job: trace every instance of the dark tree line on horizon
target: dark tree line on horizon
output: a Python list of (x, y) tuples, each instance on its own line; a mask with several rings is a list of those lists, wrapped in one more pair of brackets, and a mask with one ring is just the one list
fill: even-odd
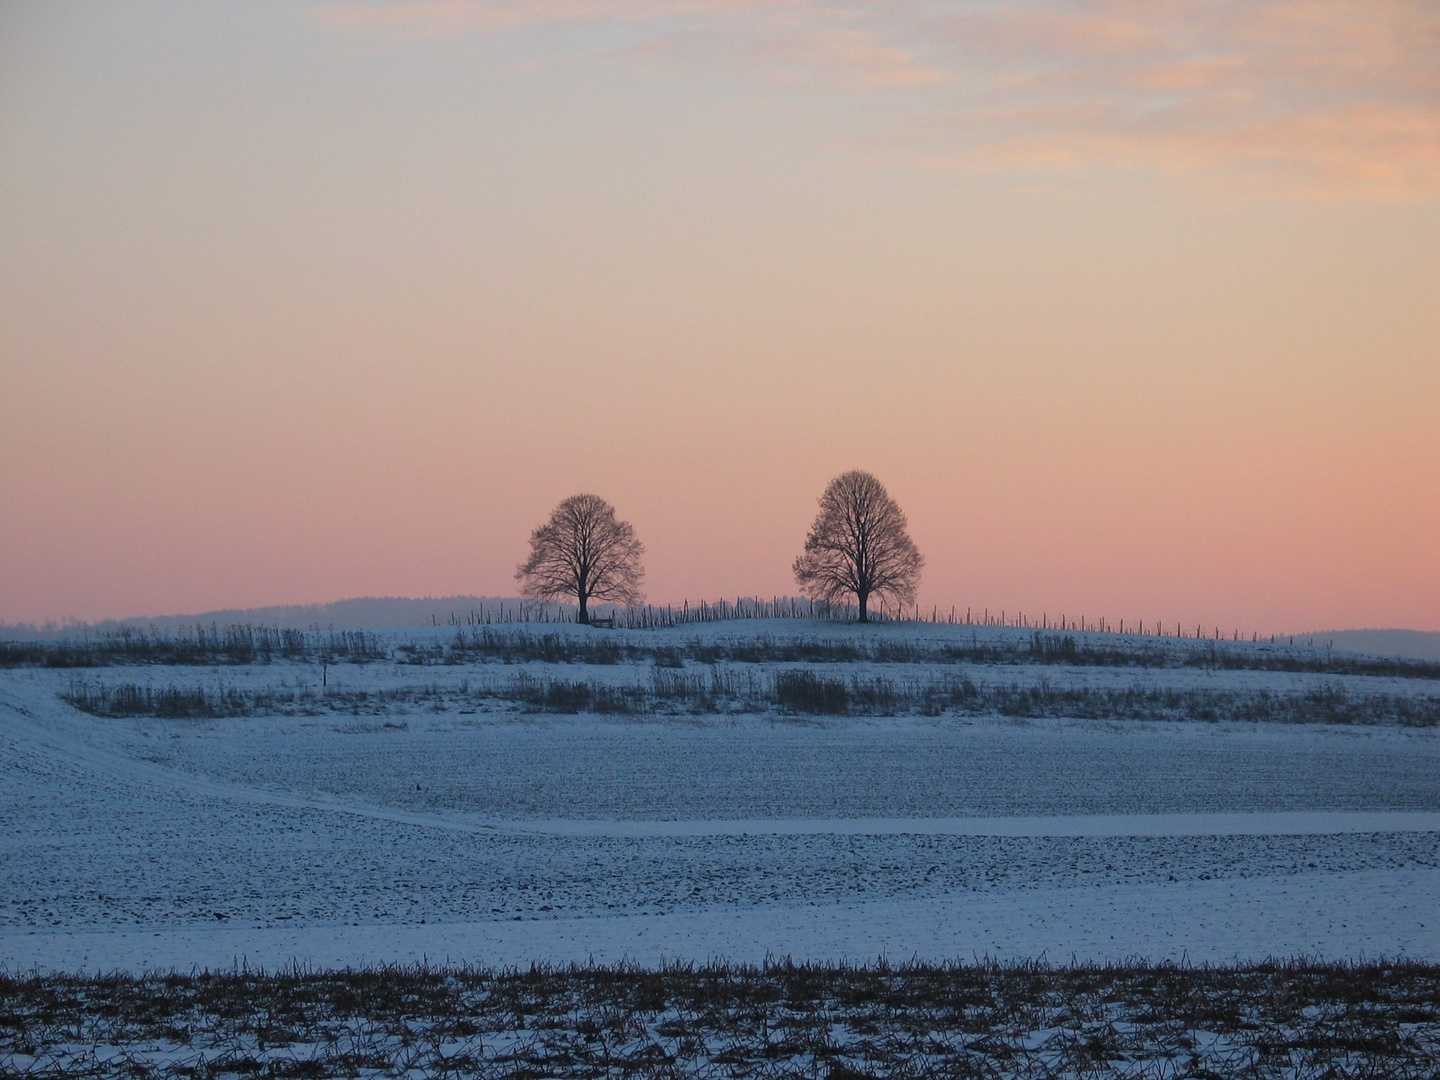
[[(834, 604), (854, 596), (860, 622), (868, 622), (870, 599), (889, 598), (902, 603), (913, 602), (925, 560), (908, 534), (906, 515), (877, 478), (862, 470), (851, 470), (833, 479), (819, 498), (820, 509), (792, 568), (802, 595)], [(572, 496), (559, 503), (548, 521), (531, 532), (529, 557), (516, 570), (523, 597), (546, 600), (572, 598), (577, 602), (579, 623), (590, 624), (590, 601), (637, 604), (642, 598), (644, 548), (630, 522), (617, 519), (615, 508), (600, 496), (586, 493)]]

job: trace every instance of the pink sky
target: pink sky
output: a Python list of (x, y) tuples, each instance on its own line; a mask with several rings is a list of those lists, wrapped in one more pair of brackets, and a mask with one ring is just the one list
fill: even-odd
[(927, 562), (921, 603), (1176, 622), (1261, 632), (1367, 626), (1440, 627), (1440, 14), (1421, 2), (896, 4), (849, 8), (806, 0), (448, 0), (397, 4), (9, 4), (0, 9), (0, 621), (117, 617), (382, 595), (508, 594), (529, 532), (563, 496), (589, 489), (611, 500), (646, 541), (650, 600), (791, 593), (790, 567), (827, 479), (850, 467), (874, 471), (906, 509)]

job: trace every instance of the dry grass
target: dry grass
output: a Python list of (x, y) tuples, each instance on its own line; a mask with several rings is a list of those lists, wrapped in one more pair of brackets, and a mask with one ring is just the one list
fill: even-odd
[(689, 661), (702, 664), (838, 663), (1025, 665), (1080, 667), (1199, 668), (1213, 670), (1254, 670), (1320, 674), (1440, 679), (1440, 662), (1331, 654), (1328, 650), (1218, 641), (1187, 643), (1165, 638), (1131, 638), (1109, 643), (1065, 633), (1041, 632), (1004, 641), (975, 638), (936, 643), (876, 636), (840, 638), (778, 637), (763, 633), (708, 640), (695, 639), (652, 646), (634, 639), (582, 638), (551, 633), (520, 633), (461, 627), (448, 642), (409, 643), (398, 647), (396, 657), (415, 663), (460, 664), (480, 661), (602, 664), (651, 661), (666, 667)]
[(1332, 684), (1297, 693), (1250, 690), (1157, 688), (1140, 685), (1119, 688), (1005, 684), (981, 685), (964, 676), (945, 675), (895, 680), (877, 676), (831, 676), (812, 669), (764, 669), (716, 665), (705, 671), (674, 670), (665, 665), (651, 668), (648, 682), (622, 685), (596, 680), (569, 680), (521, 673), (502, 680), (464, 679), (453, 685), (437, 683), (365, 690), (347, 688), (237, 687), (221, 684), (156, 685), (75, 681), (59, 696), (78, 709), (99, 717), (147, 716), (168, 719), (196, 719), (266, 715), (393, 715), (423, 711), (509, 709), (558, 714), (687, 715), (739, 714), (987, 716), (1100, 720), (1236, 722), (1440, 727), (1440, 697), (1353, 693)]
[(283, 660), (314, 663), (362, 663), (388, 656), (373, 633), (354, 631), (305, 631), (238, 625), (222, 627), (197, 626), (191, 631), (167, 634), (152, 629), (149, 633), (127, 628), (77, 640), (26, 642), (0, 642), (0, 667), (39, 667), (69, 669), (137, 665), (203, 666), (267, 664)]
[(913, 964), (895, 967), (812, 964), (539, 967), (505, 971), (417, 966), (325, 972), (0, 976), (0, 1072), (24, 1076), (313, 1077), (380, 1075), (547, 1077), (857, 1077), (1434, 1078), (1440, 1057), (1440, 966), (1410, 962), (1337, 964), (1291, 961), (1250, 966)]
[(1109, 642), (1067, 633), (1041, 631), (1004, 641), (973, 639), (935, 643), (883, 637), (817, 638), (747, 634), (728, 639), (651, 643), (634, 637), (584, 636), (484, 626), (458, 627), (450, 640), (415, 639), (388, 646), (375, 634), (349, 631), (299, 631), (247, 626), (201, 627), (173, 635), (124, 629), (85, 639), (42, 642), (0, 642), (0, 667), (86, 668), (133, 665), (247, 665), (287, 660), (305, 663), (390, 661), (420, 665), (452, 665), (484, 662), (607, 665), (651, 662), (664, 667), (682, 666), (686, 661), (703, 664), (877, 663), (903, 665), (1037, 665), (1169, 669), (1248, 670), (1440, 680), (1440, 662), (1331, 654), (1329, 650), (1222, 641), (1186, 642), (1162, 637), (1131, 637)]

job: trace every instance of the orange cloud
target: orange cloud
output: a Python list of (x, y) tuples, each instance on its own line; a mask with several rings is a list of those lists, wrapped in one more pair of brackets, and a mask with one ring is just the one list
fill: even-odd
[(1080, 126), (1048, 136), (986, 138), (964, 154), (931, 159), (931, 165), (988, 170), (1072, 170), (1089, 167), (1154, 168), (1172, 175), (1194, 177), (1208, 184), (1259, 195), (1330, 199), (1342, 197), (1393, 200), (1433, 197), (1440, 192), (1440, 113), (1373, 104), (1352, 106), (1329, 113), (1291, 117), (1218, 130), (1164, 130), (1132, 135), (1098, 130), (1105, 125)]
[(984, 108), (960, 109), (949, 120), (958, 144), (950, 154), (927, 158), (965, 167), (1033, 171), (1087, 167), (1152, 168), (1246, 193), (1334, 198), (1409, 199), (1440, 197), (1440, 7), (1422, 0), (1112, 0), (1093, 4), (1051, 3), (1043, 15), (997, 15), (948, 23), (952, 45), (991, 71), (1009, 99), (1003, 118)]
[(1430, 0), (1049, 0), (977, 14), (935, 16), (901, 3), (840, 8), (831, 0), (410, 0), (376, 5), (333, 3), (314, 11), (315, 22), (329, 30), (424, 38), (500, 32), (541, 23), (619, 21), (652, 26), (655, 39), (702, 30), (705, 62), (739, 62), (768, 79), (802, 87), (914, 91), (904, 99), (914, 113), (891, 120), (928, 142), (920, 158), (982, 168), (1154, 167), (1172, 175), (1196, 175), (1241, 191), (1371, 199), (1440, 197), (1435, 158), (1440, 152), (1440, 6)]

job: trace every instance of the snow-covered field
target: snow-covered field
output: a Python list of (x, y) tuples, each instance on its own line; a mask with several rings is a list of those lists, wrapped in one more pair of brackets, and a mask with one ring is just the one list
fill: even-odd
[[(469, 693), (524, 674), (631, 686), (651, 679), (651, 663), (414, 665), (383, 661), (329, 666), (288, 661), (233, 667), (9, 668), (0, 682), (0, 964), (13, 970), (175, 967), (447, 959), (490, 965), (568, 959), (974, 957), (1258, 959), (1271, 956), (1440, 958), (1440, 728), (902, 715), (546, 715)], [(981, 682), (1204, 688), (1300, 695), (1320, 689), (1421, 698), (1440, 696), (1435, 680), (1280, 671), (1003, 665), (887, 665), (869, 662), (814, 666), (860, 678), (957, 675)], [(209, 719), (105, 718), (83, 714), (58, 697), (79, 679), (115, 683), (336, 691), (427, 689), (384, 706)], [(972, 628), (922, 625), (863, 628), (769, 622), (626, 632), (552, 626), (545, 631), (660, 644), (749, 635), (880, 635), (925, 642), (975, 638)]]

